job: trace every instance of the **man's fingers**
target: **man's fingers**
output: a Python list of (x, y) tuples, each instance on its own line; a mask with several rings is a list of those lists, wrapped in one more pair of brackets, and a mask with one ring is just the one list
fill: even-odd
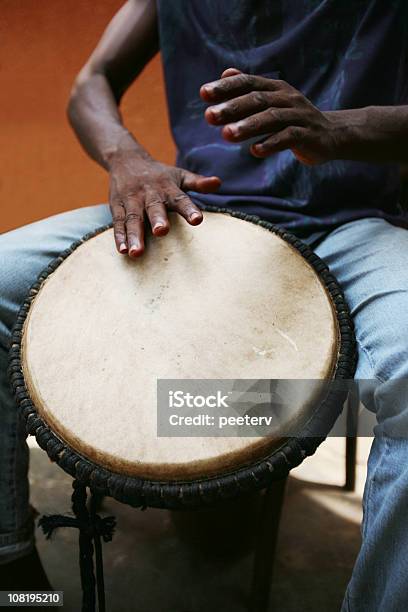
[(303, 127), (291, 126), (270, 137), (265, 139), (262, 143), (258, 143), (251, 146), (251, 152), (255, 157), (264, 158), (277, 152), (289, 149), (296, 149), (296, 146), (300, 146), (304, 143), (305, 135), (305, 131)]
[(286, 84), (282, 81), (273, 79), (240, 73), (240, 74), (208, 83), (204, 84), (200, 90), (200, 96), (205, 102), (214, 103), (222, 102), (253, 91), (277, 91), (285, 87)]
[(194, 191), (202, 193), (211, 193), (215, 191), (219, 188), (221, 184), (221, 180), (219, 177), (215, 176), (208, 177), (200, 175), (195, 174), (185, 170), (183, 170), (181, 176), (181, 181), (180, 188), (184, 191)]
[(191, 200), (188, 195), (175, 187), (169, 189), (167, 192), (167, 196), (168, 208), (178, 213), (186, 219), (186, 221), (192, 225), (197, 225), (201, 223), (203, 219), (203, 215), (201, 211)]
[(213, 125), (224, 125), (230, 122), (237, 121), (250, 116), (254, 114), (273, 107), (280, 108), (290, 107), (290, 99), (283, 92), (255, 91), (250, 93), (216, 105), (208, 107), (205, 112), (205, 117), (208, 122)]
[(222, 130), (222, 134), (225, 139), (234, 142), (240, 142), (257, 136), (261, 136), (273, 132), (278, 132), (291, 125), (299, 125), (302, 120), (298, 110), (271, 108), (263, 112), (254, 114), (249, 117), (238, 122), (226, 125)]
[(130, 257), (138, 257), (144, 252), (144, 231), (143, 204), (138, 200), (132, 200), (128, 199), (124, 204), (126, 213), (125, 216), (125, 221), (127, 240), (128, 252)]
[(125, 255), (128, 251), (125, 222), (125, 211), (124, 207), (121, 203), (116, 201), (112, 201), (111, 206), (111, 211), (113, 223), (114, 236), (116, 245), (118, 252)]
[(167, 234), (170, 228), (166, 210), (166, 200), (159, 195), (159, 193), (147, 190), (145, 196), (145, 209), (152, 228), (152, 233), (156, 236), (163, 236)]

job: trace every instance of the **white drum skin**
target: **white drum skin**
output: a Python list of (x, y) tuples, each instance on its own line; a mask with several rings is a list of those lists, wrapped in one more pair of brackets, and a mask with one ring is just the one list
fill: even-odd
[[(157, 438), (156, 382), (158, 378), (199, 379), (328, 379), (333, 375), (339, 348), (339, 330), (331, 301), (317, 274), (299, 253), (281, 238), (258, 225), (223, 214), (206, 213), (202, 225), (193, 228), (177, 215), (171, 214), (171, 231), (167, 237), (148, 239), (146, 253), (136, 261), (116, 253), (112, 230), (107, 230), (86, 241), (71, 254), (44, 283), (34, 301), (24, 326), (22, 349), (23, 372), (28, 390), (39, 414), (58, 436), (81, 455), (117, 473), (161, 480), (194, 479), (224, 473), (264, 457), (283, 442), (282, 438), (235, 438), (229, 437)], [(306, 418), (317, 398), (308, 397), (299, 402), (299, 416)]]

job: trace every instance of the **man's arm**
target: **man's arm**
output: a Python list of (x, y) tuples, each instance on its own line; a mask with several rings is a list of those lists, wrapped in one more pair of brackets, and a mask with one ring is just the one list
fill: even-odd
[(259, 136), (259, 143), (251, 145), (251, 152), (257, 157), (265, 157), (290, 148), (299, 160), (307, 164), (316, 164), (338, 159), (343, 159), (381, 163), (388, 162), (403, 163), (408, 161), (408, 106), (382, 107), (371, 106), (366, 108), (323, 112), (318, 109), (302, 94), (286, 82), (241, 73), (232, 67), (221, 74), (221, 80), (205, 84), (201, 89), (201, 97), (211, 105), (206, 111), (206, 118), (209, 124), (223, 126), (222, 133), (225, 139), (232, 142), (239, 142)]
[(155, 2), (150, 0), (129, 0), (118, 12), (111, 21), (94, 51), (76, 78), (71, 94), (68, 107), (68, 117), (83, 147), (90, 156), (108, 171), (113, 157), (118, 153), (127, 150), (137, 153), (143, 158), (150, 159), (149, 155), (136, 141), (124, 126), (118, 107), (123, 94), (158, 50), (157, 16)]
[(95, 50), (77, 77), (71, 95), (68, 107), (69, 120), (82, 145), (89, 155), (110, 173), (110, 189), (109, 200), (113, 218), (116, 245), (120, 253), (138, 256), (144, 251), (144, 218), (146, 213), (154, 235), (165, 235), (169, 229), (167, 209), (176, 211), (192, 225), (196, 225), (202, 221), (202, 213), (184, 192), (188, 190), (207, 192), (218, 188), (220, 181), (217, 177), (204, 177), (155, 161), (126, 128), (123, 124), (119, 109), (120, 100), (126, 90), (147, 63), (158, 50), (156, 0), (128, 0), (111, 21)]

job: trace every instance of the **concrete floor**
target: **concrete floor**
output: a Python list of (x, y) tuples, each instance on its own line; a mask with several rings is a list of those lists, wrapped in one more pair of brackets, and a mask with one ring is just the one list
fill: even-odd
[[(205, 536), (203, 540), (193, 543), (190, 524), (189, 537), (185, 537), (186, 528), (180, 529), (180, 512), (176, 518), (169, 512), (151, 509), (141, 512), (106, 498), (102, 514), (115, 514), (118, 524), (113, 542), (104, 545), (105, 573), (108, 611), (113, 612), (200, 612), (208, 611), (245, 612), (251, 573), (252, 555), (248, 552), (222, 554), (222, 542), (218, 537)], [(269, 609), (284, 612), (333, 612), (339, 610), (360, 542), (361, 499), (367, 458), (371, 440), (361, 437), (358, 442), (358, 466), (356, 493), (345, 493), (341, 488), (344, 477), (344, 439), (330, 438), (318, 449), (317, 453), (292, 472), (286, 496), (279, 537), (276, 566)], [(41, 532), (37, 533), (38, 549), (53, 587), (64, 592), (64, 611), (80, 611), (80, 589), (77, 559), (78, 550), (76, 530), (62, 529), (54, 535), (52, 541), (46, 541)], [(64, 513), (68, 510), (72, 479), (49, 461), (45, 453), (31, 440), (31, 463), (32, 503), (40, 513)], [(239, 517), (240, 523), (234, 526), (234, 539), (248, 532), (252, 522), (247, 510)], [(182, 518), (183, 526), (196, 517)]]

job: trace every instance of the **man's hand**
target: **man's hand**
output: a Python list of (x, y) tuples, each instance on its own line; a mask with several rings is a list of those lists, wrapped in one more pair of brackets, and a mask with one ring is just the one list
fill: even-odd
[(144, 221), (146, 216), (150, 223), (154, 236), (164, 236), (169, 230), (168, 210), (175, 211), (185, 218), (192, 226), (202, 223), (203, 215), (199, 208), (193, 203), (185, 192), (189, 190), (204, 193), (214, 192), (222, 181), (217, 177), (204, 177), (176, 167), (170, 166), (144, 158), (130, 150), (114, 156), (109, 164), (110, 180), (110, 205), (113, 219), (115, 240), (118, 251), (123, 254), (127, 253), (132, 257), (137, 257), (144, 252)]
[(338, 117), (330, 117), (330, 113), (321, 112), (300, 92), (284, 81), (244, 74), (233, 68), (223, 71), (220, 80), (205, 84), (201, 87), (200, 94), (203, 100), (212, 104), (205, 112), (206, 119), (211, 125), (224, 126), (221, 133), (225, 139), (232, 142), (239, 142), (259, 136), (260, 142), (251, 145), (251, 151), (254, 156), (263, 158), (286, 149), (291, 149), (299, 160), (307, 164), (316, 164), (335, 159), (337, 150), (337, 140), (341, 134)]
[(204, 193), (216, 190), (222, 181), (217, 177), (205, 177), (157, 162), (150, 156), (123, 125), (119, 109), (119, 103), (124, 93), (158, 49), (157, 7), (155, 0), (127, 0), (112, 20), (94, 51), (76, 79), (67, 108), (69, 119), (85, 151), (110, 174), (110, 206), (113, 218), (115, 240), (118, 252), (135, 257), (141, 255), (144, 249), (144, 221), (148, 220), (155, 236), (165, 235), (169, 230), (168, 210), (176, 211), (192, 225), (200, 224), (203, 218), (199, 208), (193, 204), (185, 192), (191, 190)]

